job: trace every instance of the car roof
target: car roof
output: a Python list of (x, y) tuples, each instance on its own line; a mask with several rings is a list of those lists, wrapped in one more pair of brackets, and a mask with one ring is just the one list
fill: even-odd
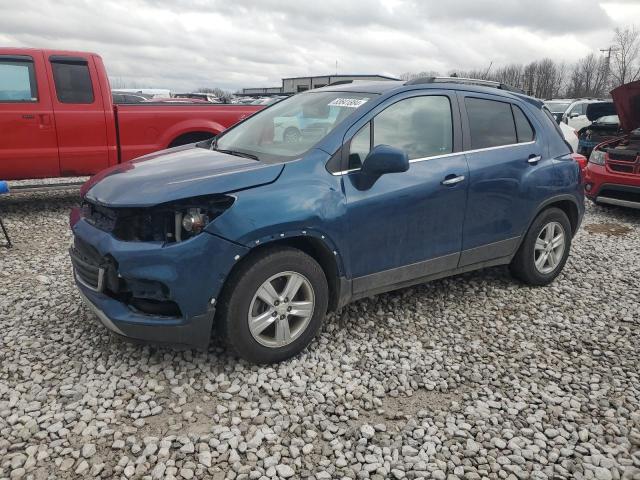
[(314, 89), (309, 92), (317, 92), (324, 91), (333, 92), (386, 94), (394, 92), (435, 89), (438, 90), (450, 90), (474, 92), (502, 96), (507, 98), (523, 100), (539, 108), (544, 104), (539, 100), (524, 94), (494, 87), (490, 87), (465, 83), (446, 82), (428, 83), (420, 83), (408, 85), (406, 81), (354, 81), (350, 83), (342, 83)]

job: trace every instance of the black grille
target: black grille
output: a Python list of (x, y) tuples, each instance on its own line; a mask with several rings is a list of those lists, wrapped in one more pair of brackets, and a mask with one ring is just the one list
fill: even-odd
[(609, 149), (608, 152), (609, 158), (612, 160), (626, 162), (631, 162), (631, 163), (635, 162), (638, 155), (635, 150), (628, 150), (628, 151), (617, 149)]
[(84, 256), (73, 246), (70, 250), (70, 255), (73, 267), (78, 280), (86, 286), (97, 291), (103, 291), (104, 275), (105, 270), (99, 266), (91, 263), (91, 260)]
[(609, 166), (610, 169), (617, 172), (629, 173), (633, 173), (633, 165), (626, 165), (614, 164), (610, 163)]

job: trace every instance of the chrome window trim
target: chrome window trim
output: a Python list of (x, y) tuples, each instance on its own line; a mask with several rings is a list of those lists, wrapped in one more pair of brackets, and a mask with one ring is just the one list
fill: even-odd
[[(418, 158), (409, 160), (409, 163), (417, 163), (425, 161), (443, 158), (465, 154), (475, 153), (500, 149), (511, 147), (528, 145), (532, 145), (536, 143), (535, 139), (534, 141), (503, 145), (478, 149), (466, 150), (439, 155)], [(340, 176), (360, 170), (360, 168), (355, 169), (350, 169), (332, 173), (333, 176)]]

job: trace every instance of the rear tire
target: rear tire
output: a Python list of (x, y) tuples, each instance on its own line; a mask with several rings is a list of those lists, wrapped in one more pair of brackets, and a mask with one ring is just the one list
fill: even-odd
[(571, 225), (567, 216), (562, 210), (552, 207), (541, 212), (533, 221), (518, 251), (510, 264), (510, 270), (513, 276), (530, 285), (541, 286), (550, 284), (561, 272), (567, 260), (570, 249), (572, 233)]
[(230, 275), (218, 311), (218, 322), (220, 332), (226, 343), (237, 355), (253, 363), (275, 363), (294, 356), (308, 346), (320, 329), (328, 308), (328, 284), (322, 268), (313, 258), (296, 249), (285, 247), (264, 250), (249, 259)]

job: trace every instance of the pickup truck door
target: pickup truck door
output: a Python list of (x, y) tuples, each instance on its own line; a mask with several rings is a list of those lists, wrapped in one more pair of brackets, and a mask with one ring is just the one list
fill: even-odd
[[(386, 290), (457, 267), (462, 243), (462, 230), (466, 205), (468, 170), (465, 154), (461, 152), (460, 119), (456, 96), (449, 93), (430, 90), (429, 93), (416, 91), (394, 97), (374, 109), (347, 133), (348, 144), (343, 147), (348, 154), (347, 171), (342, 173), (347, 206), (347, 223), (349, 231), (349, 263), (354, 295)], [(404, 150), (409, 155), (410, 167), (406, 172), (382, 175), (374, 180), (360, 172), (360, 166), (370, 149), (379, 144), (387, 144)]]
[(11, 54), (9, 50), (3, 50), (0, 61), (0, 180), (55, 177), (59, 176), (59, 164), (57, 138), (46, 72), (42, 54), (37, 52), (33, 55)]
[(109, 152), (107, 134), (107, 116), (104, 109), (112, 106), (104, 104), (98, 73), (92, 56), (78, 57), (63, 55), (50, 55), (47, 61), (48, 70), (53, 81), (51, 87), (53, 108), (55, 115), (60, 161), (60, 176), (81, 176), (95, 173), (109, 166)]

